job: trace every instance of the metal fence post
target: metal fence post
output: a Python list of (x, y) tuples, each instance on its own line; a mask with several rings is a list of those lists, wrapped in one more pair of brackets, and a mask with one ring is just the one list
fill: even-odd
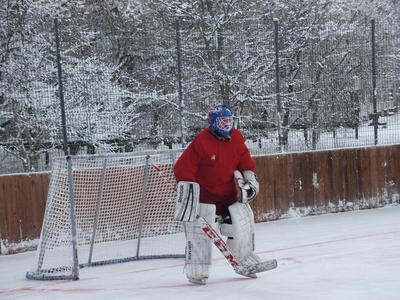
[(180, 24), (179, 19), (176, 19), (175, 26), (176, 24), (176, 32), (177, 54), (177, 61), (178, 83), (178, 89), (180, 105), (180, 120), (181, 138), (181, 142), (182, 148), (184, 148), (186, 143), (186, 137), (184, 123), (184, 106), (182, 88), (182, 71), (181, 54), (180, 33)]
[(277, 107), (277, 117), (278, 139), (278, 146), (279, 152), (282, 152), (282, 137), (281, 118), (282, 110), (280, 98), (280, 76), (279, 55), (279, 46), (278, 25), (278, 19), (274, 19), (275, 35), (275, 54), (276, 78), (276, 85)]
[(64, 98), (62, 80), (62, 73), (60, 57), (60, 45), (59, 41), (58, 24), (58, 20), (56, 17), (54, 20), (55, 33), (56, 51), (57, 55), (58, 77), (59, 88), (60, 100), (61, 111), (62, 123), (63, 143), (64, 149), (64, 153), (65, 155), (69, 155), (67, 138), (66, 127), (65, 107), (64, 102)]
[(374, 144), (377, 145), (378, 143), (378, 124), (377, 103), (377, 96), (376, 75), (376, 66), (375, 55), (376, 57), (375, 48), (375, 19), (371, 20), (372, 41), (372, 73), (373, 93), (373, 106), (374, 112), (373, 116), (374, 132)]

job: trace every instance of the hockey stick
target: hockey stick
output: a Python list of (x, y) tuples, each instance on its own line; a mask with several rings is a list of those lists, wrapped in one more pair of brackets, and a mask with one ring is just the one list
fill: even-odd
[[(249, 277), (255, 277), (254, 273), (255, 274), (277, 268), (277, 261), (274, 259), (263, 262), (253, 265), (243, 265), (234, 255), (231, 251), (226, 243), (208, 221), (204, 217), (197, 215), (196, 219), (198, 223), (202, 229), (224, 256), (232, 266), (237, 274)], [(176, 193), (177, 189), (168, 178), (162, 171), (153, 161), (149, 155), (146, 158), (165, 181)]]

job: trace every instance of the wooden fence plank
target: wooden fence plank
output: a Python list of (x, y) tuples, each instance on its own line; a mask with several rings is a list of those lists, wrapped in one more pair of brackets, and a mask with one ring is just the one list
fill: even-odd
[(0, 176), (0, 239), (4, 240), (8, 239), (8, 227), (6, 211), (6, 204), (8, 203), (9, 199), (7, 193), (8, 186), (6, 183), (7, 178), (9, 178), (9, 176)]
[(29, 214), (31, 214), (31, 208), (25, 204), (32, 201), (27, 196), (29, 193), (29, 188), (27, 185), (26, 178), (30, 175), (17, 175), (16, 182), (12, 184), (15, 186), (16, 198), (15, 206), (16, 212), (15, 217), (17, 223), (18, 221), (19, 240), (25, 240), (27, 235), (28, 220), (27, 219), (28, 214), (27, 213), (27, 209), (29, 210)]
[(260, 193), (257, 197), (251, 204), (254, 211), (256, 220), (261, 221), (266, 221), (275, 218), (275, 209), (276, 205), (275, 200), (275, 156), (268, 156), (264, 157), (253, 157), (257, 167), (256, 170), (260, 186)]
[(10, 177), (7, 183), (9, 187), (8, 193), (10, 201), (6, 207), (7, 213), (6, 217), (8, 225), (8, 239), (9, 243), (16, 243), (20, 241), (19, 228), (19, 217), (18, 213), (19, 197), (17, 190), (18, 187), (16, 183), (18, 181), (12, 181)]
[(334, 184), (333, 162), (333, 151), (326, 151), (325, 161), (326, 171), (326, 177), (324, 181), (325, 182), (324, 195), (325, 205), (329, 207), (331, 207), (335, 205), (335, 201), (333, 195), (335, 191)]
[(44, 215), (45, 203), (46, 200), (49, 181), (49, 174), (37, 173), (39, 174), (32, 174), (27, 179), (27, 187), (29, 194), (27, 194), (27, 198), (25, 204), (26, 206), (31, 212), (29, 216), (26, 216), (29, 230), (24, 234), (24, 238), (28, 239), (32, 239), (35, 237), (40, 235)]
[(330, 159), (328, 152), (316, 152), (314, 162), (314, 172), (315, 176), (313, 180), (314, 181), (315, 195), (315, 204), (317, 210), (324, 210), (329, 204), (331, 197), (331, 180), (329, 177), (330, 172), (328, 162)]
[(386, 153), (385, 149), (388, 147), (376, 147), (376, 172), (371, 174), (373, 175), (372, 179), (376, 182), (376, 192), (377, 206), (381, 206), (385, 205), (385, 200), (387, 197), (385, 193), (386, 188), (387, 176), (387, 170)]
[(302, 153), (297, 153), (292, 155), (292, 168), (291, 166), (293, 177), (293, 187), (292, 185), (293, 193), (293, 200), (292, 202), (294, 207), (299, 208), (301, 208), (305, 206), (305, 198), (303, 186), (303, 172), (302, 157)]
[(378, 195), (377, 186), (377, 182), (374, 174), (378, 171), (377, 162), (377, 152), (375, 146), (370, 148), (364, 148), (360, 149), (360, 160), (359, 158), (360, 171), (359, 171), (362, 178), (360, 181), (360, 188), (359, 192), (360, 194), (359, 198), (361, 202), (360, 204), (363, 209), (370, 206), (369, 202), (367, 202), (368, 198), (370, 200), (375, 199), (372, 201), (376, 202)]
[(359, 172), (357, 164), (358, 160), (359, 152), (353, 149), (346, 153), (345, 161), (346, 179), (346, 191), (347, 191), (346, 195), (347, 203), (349, 204), (358, 205), (359, 199), (358, 195), (359, 185), (357, 173)]
[(332, 155), (332, 199), (333, 204), (337, 207), (335, 208), (339, 210), (345, 206), (346, 198), (345, 196), (346, 192), (344, 165), (344, 150), (339, 150), (337, 151), (331, 151)]
[(314, 182), (315, 178), (314, 165), (314, 155), (310, 153), (306, 152), (307, 153), (303, 153), (302, 167), (303, 171), (303, 181), (302, 181), (304, 192), (305, 203), (305, 207), (315, 207), (315, 189)]
[(287, 172), (285, 166), (287, 166), (286, 161), (286, 155), (278, 155), (275, 159), (275, 196), (275, 209), (279, 215), (281, 215), (286, 212), (285, 208), (289, 206), (287, 204), (288, 202), (287, 189), (291, 187), (286, 186), (288, 178)]
[(287, 211), (290, 207), (294, 207), (294, 190), (296, 179), (295, 181), (294, 174), (294, 162), (297, 161), (293, 158), (298, 156), (297, 155), (292, 153), (287, 155), (287, 159), (286, 163), (289, 164), (284, 168), (287, 170), (288, 174), (288, 181), (287, 185), (288, 195), (288, 201), (286, 201), (287, 208), (286, 209)]
[(398, 201), (400, 197), (399, 193), (400, 173), (400, 155), (399, 157), (400, 149), (400, 144), (395, 146), (387, 147), (386, 150), (386, 159), (387, 167), (386, 188), (387, 200), (390, 204), (394, 201)]

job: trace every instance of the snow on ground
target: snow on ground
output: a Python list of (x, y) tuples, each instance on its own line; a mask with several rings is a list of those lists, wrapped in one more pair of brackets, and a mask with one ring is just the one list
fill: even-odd
[(194, 285), (188, 282), (183, 272), (184, 263), (182, 259), (173, 259), (138, 261), (105, 266), (85, 268), (80, 270), (80, 281), (33, 281), (25, 278), (25, 273), (29, 270), (34, 258), (34, 252), (0, 256), (0, 299), (119, 299), (166, 300), (235, 299), (314, 300), (396, 300), (400, 298), (400, 206), (388, 206), (383, 208), (307, 217), (295, 218), (256, 224), (256, 252), (265, 260), (277, 258), (279, 268), (260, 274), (256, 280), (238, 276), (215, 247), (214, 252), (213, 269), (207, 285), (203, 286)]

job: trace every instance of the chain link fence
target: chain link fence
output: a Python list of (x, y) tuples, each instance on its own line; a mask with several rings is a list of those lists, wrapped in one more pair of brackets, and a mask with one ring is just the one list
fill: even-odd
[(339, 24), (332, 21), (317, 25), (300, 20), (289, 24), (272, 20), (236, 20), (218, 24), (180, 20), (162, 21), (154, 19), (138, 25), (110, 22), (105, 19), (80, 19), (56, 20), (33, 19), (25, 22), (12, 24), (0, 36), (0, 174), (42, 171), (49, 170), (52, 157), (67, 154), (130, 152), (152, 149), (160, 150), (185, 147), (201, 129), (207, 126), (206, 113), (212, 103), (223, 102), (231, 108), (235, 116), (235, 126), (244, 133), (248, 147), (253, 155), (350, 147), (396, 144), (400, 142), (400, 122), (398, 110), (400, 98), (400, 25), (398, 20), (362, 21), (351, 24)]

